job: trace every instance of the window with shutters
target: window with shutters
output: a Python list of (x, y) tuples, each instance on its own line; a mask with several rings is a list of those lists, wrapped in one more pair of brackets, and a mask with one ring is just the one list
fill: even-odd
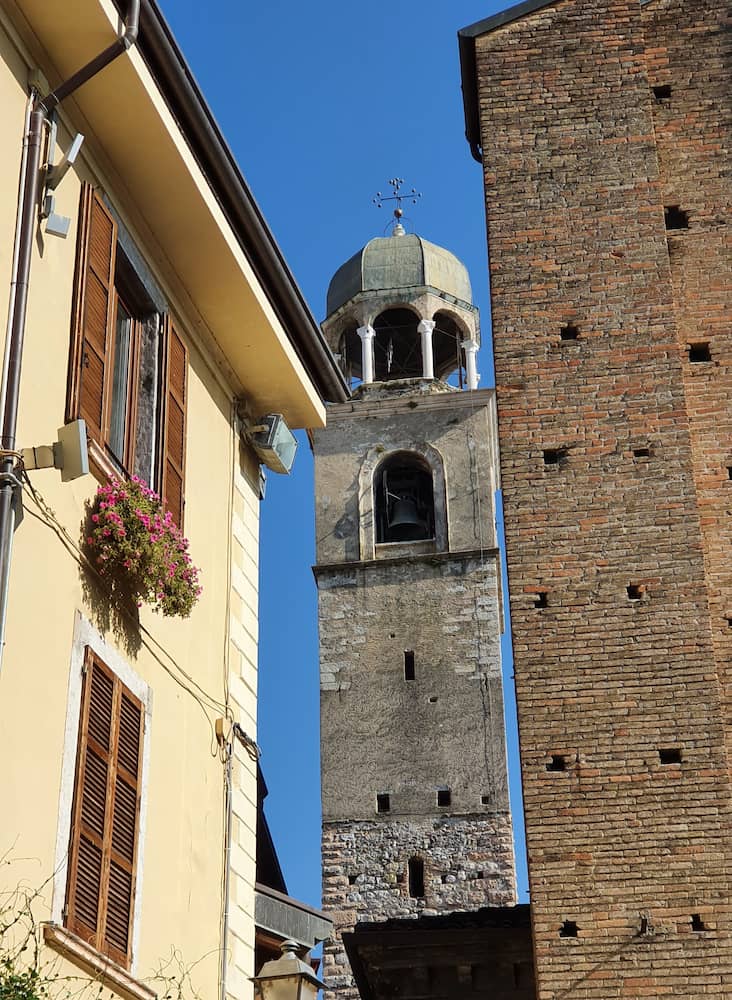
[(91, 649), (86, 648), (69, 856), (68, 881), (64, 925), (99, 951), (126, 968), (130, 967), (141, 788), (141, 769), (144, 714), (142, 703), (121, 682)]
[(103, 477), (111, 473), (136, 475), (161, 494), (178, 525), (182, 527), (184, 498), (187, 350), (169, 315), (152, 301), (131, 260), (119, 242), (117, 221), (101, 196), (86, 184), (82, 191), (69, 379), (68, 419), (83, 418), (86, 423), (93, 469)]

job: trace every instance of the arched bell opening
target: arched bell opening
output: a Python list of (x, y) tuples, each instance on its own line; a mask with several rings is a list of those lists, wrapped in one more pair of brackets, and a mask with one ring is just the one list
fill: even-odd
[(376, 381), (385, 381), (397, 379), (422, 377), (421, 339), (418, 330), (419, 317), (410, 309), (397, 307), (386, 310), (375, 319), (373, 326), (375, 331), (374, 346), (374, 377)]
[(349, 388), (353, 389), (362, 382), (362, 349), (361, 340), (357, 331), (357, 325), (354, 321), (342, 334), (339, 341), (339, 365)]
[(466, 386), (467, 382), (464, 351), (461, 345), (466, 336), (465, 332), (458, 324), (454, 318), (447, 313), (441, 311), (436, 313), (434, 317), (435, 325), (432, 336), (432, 342), (435, 376), (452, 385), (462, 389)]
[(435, 535), (435, 511), (433, 478), (431, 469), (421, 456), (410, 453), (399, 453), (384, 460), (377, 469), (374, 478), (374, 508), (377, 543), (407, 542), (433, 539)]

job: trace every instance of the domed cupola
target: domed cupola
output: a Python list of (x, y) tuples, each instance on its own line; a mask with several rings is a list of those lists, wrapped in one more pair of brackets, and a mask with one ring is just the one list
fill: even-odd
[(452, 253), (414, 234), (407, 234), (398, 220), (391, 236), (373, 239), (338, 269), (330, 283), (327, 295), (327, 317), (323, 324), (324, 333), (353, 389), (362, 384), (414, 380), (437, 382), (436, 388), (448, 389), (447, 380), (455, 388), (477, 388), (476, 355), (480, 342), (478, 310), (473, 304), (468, 270)]

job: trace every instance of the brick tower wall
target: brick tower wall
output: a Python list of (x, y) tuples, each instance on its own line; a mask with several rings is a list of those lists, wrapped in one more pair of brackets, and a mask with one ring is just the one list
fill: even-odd
[[(659, 92), (651, 104), (658, 155), (662, 205), (679, 207), (688, 213), (688, 227), (667, 233), (673, 297), (683, 367), (686, 408), (690, 425), (693, 466), (705, 558), (713, 640), (718, 670), (723, 683), (728, 755), (732, 750), (732, 559), (732, 323), (730, 297), (732, 286), (732, 185), (729, 172), (732, 141), (732, 31), (727, 12), (717, 3), (652, 3), (642, 8), (648, 75), (652, 87), (670, 87), (670, 95)], [(709, 360), (688, 361), (689, 348), (707, 344)]]
[[(721, 620), (729, 606), (729, 545), (719, 550), (716, 531), (731, 501), (720, 463), (729, 448), (729, 329), (720, 323), (721, 200), (714, 194), (721, 167), (711, 163), (721, 139), (711, 112), (730, 87), (720, 77), (718, 28), (723, 14), (711, 5), (651, 3), (642, 16), (638, 2), (567, 0), (532, 12), (475, 40), (487, 207), (500, 446), (538, 993), (539, 998), (729, 996), (732, 991), (730, 940), (730, 811), (720, 662), (730, 654)], [(663, 127), (653, 91), (663, 53), (678, 69), (677, 89), (694, 76), (695, 96), (676, 95), (682, 123)], [(670, 198), (691, 213), (690, 230), (667, 238), (663, 207)], [(712, 365), (691, 364), (686, 346), (690, 339), (711, 341)], [(680, 300), (703, 294), (706, 302), (676, 310)], [(675, 244), (683, 235), (692, 237), (675, 260)], [(656, 17), (647, 41), (643, 25)], [(674, 177), (692, 167), (684, 184)]]

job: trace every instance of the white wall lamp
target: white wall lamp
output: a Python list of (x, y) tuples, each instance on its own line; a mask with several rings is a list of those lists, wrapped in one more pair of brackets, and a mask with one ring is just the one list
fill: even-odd
[(64, 483), (74, 480), (89, 472), (87, 437), (85, 421), (81, 418), (58, 429), (58, 440), (52, 444), (22, 449), (20, 453), (23, 466), (26, 470), (31, 470), (55, 467), (61, 470), (61, 478)]

